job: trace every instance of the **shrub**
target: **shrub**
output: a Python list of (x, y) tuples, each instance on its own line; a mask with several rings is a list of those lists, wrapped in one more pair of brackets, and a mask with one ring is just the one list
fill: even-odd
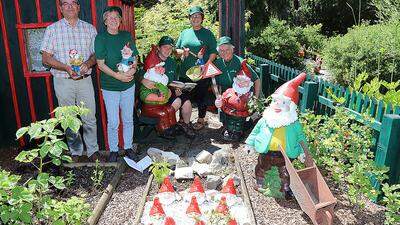
[(307, 49), (314, 51), (319, 51), (322, 47), (325, 39), (323, 35), (320, 34), (321, 25), (307, 26), (305, 28), (297, 27), (293, 28), (288, 25), (285, 20), (271, 19), (270, 24), (262, 30), (260, 34), (253, 33), (248, 42), (249, 51), (256, 55), (270, 59), (284, 65), (301, 69), (305, 66), (302, 64), (303, 58), (298, 56), (299, 51), (301, 46), (303, 46)]
[(205, 12), (205, 19), (203, 23), (203, 26), (211, 29), (216, 36), (218, 29), (218, 25), (215, 21), (216, 7), (213, 7), (218, 3), (215, 1), (197, 0), (193, 1), (183, 0), (164, 0), (156, 4), (148, 10), (140, 9), (141, 17), (137, 20), (136, 37), (137, 44), (140, 54), (146, 54), (150, 49), (151, 44), (157, 44), (159, 40), (162, 36), (167, 35), (177, 40), (181, 31), (191, 26), (188, 19), (188, 10), (190, 6), (197, 5), (202, 6)]
[(371, 5), (375, 7), (376, 9), (378, 18), (382, 21), (391, 21), (389, 20), (395, 21), (400, 19), (400, 0), (371, 0)]
[(346, 35), (335, 37), (328, 41), (322, 53), (324, 62), (334, 77), (337, 82), (343, 85), (350, 85), (358, 74), (362, 72), (366, 72), (370, 75), (371, 79), (375, 77), (390, 82), (400, 80), (400, 22), (394, 22), (392, 23), (373, 25), (368, 26), (364, 25), (351, 29)]

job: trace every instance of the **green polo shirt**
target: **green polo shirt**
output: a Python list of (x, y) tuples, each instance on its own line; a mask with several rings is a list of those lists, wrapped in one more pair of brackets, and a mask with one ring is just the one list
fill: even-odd
[[(241, 69), (241, 63), (244, 59), (236, 55), (233, 55), (232, 59), (228, 62), (226, 62), (221, 58), (216, 59), (214, 62), (215, 66), (222, 71), (221, 75), (216, 76), (216, 81), (218, 85), (222, 87), (222, 93), (229, 88), (231, 88), (233, 83), (233, 79)], [(248, 65), (249, 70), (250, 68), (251, 74), (252, 74), (251, 79), (253, 82), (259, 79), (258, 74)]]
[[(213, 33), (209, 30), (205, 28), (201, 28), (200, 30), (193, 30), (193, 28), (189, 28), (182, 31), (176, 44), (177, 49), (189, 48), (192, 53), (197, 54), (203, 46), (206, 46), (206, 50), (204, 56), (204, 62), (208, 61), (210, 54), (217, 54), (216, 45), (216, 39)], [(181, 65), (180, 72), (180, 78), (184, 81), (191, 81), (186, 75), (186, 71), (190, 68), (196, 64), (197, 58), (190, 54), (187, 58), (185, 58)]]
[[(135, 44), (130, 33), (126, 31), (119, 31), (119, 34), (113, 35), (105, 31), (105, 32), (98, 34), (95, 39), (95, 52), (96, 58), (101, 60), (104, 59), (107, 66), (114, 71), (118, 73), (117, 64), (121, 62), (122, 58), (121, 51), (126, 44), (129, 43), (130, 47), (133, 51), (133, 55), (135, 56), (139, 54)], [(130, 82), (125, 83), (101, 71), (100, 80), (102, 89), (112, 91), (123, 91), (133, 86), (135, 81), (133, 80)]]

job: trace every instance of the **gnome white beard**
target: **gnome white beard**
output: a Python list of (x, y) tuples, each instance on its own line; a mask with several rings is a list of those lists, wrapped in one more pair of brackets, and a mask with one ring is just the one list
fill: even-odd
[(164, 74), (160, 74), (155, 71), (154, 67), (150, 69), (145, 73), (144, 78), (154, 82), (164, 84), (162, 85), (167, 85), (168, 83), (168, 76), (167, 76)]
[(298, 120), (298, 115), (297, 110), (296, 112), (297, 106), (292, 102), (291, 101), (290, 109), (289, 111), (285, 111), (277, 112), (270, 106), (266, 108), (263, 114), (263, 118), (264, 118), (268, 126), (272, 128), (277, 128), (289, 125)]
[(239, 87), (239, 86), (235, 81), (232, 86), (232, 87), (236, 93), (240, 96), (245, 94), (249, 92), (252, 86), (252, 83), (254, 82), (250, 82), (250, 84), (246, 87)]

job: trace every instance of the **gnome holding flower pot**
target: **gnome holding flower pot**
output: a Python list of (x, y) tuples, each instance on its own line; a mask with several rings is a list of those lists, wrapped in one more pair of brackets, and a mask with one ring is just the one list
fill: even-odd
[(270, 170), (274, 166), (278, 168), (281, 181), (281, 187), (280, 191), (285, 194), (286, 198), (290, 196), (291, 192), (289, 188), (289, 175), (286, 169), (284, 158), (282, 154), (286, 154), (291, 159), (299, 158), (304, 163), (305, 157), (303, 148), (306, 147), (306, 139), (299, 121), (298, 120), (297, 106), (299, 99), (298, 87), (306, 78), (306, 74), (302, 73), (292, 80), (288, 81), (276, 90), (272, 97), (272, 102), (265, 110), (262, 117), (258, 122), (246, 140), (246, 151), (249, 153), (255, 150), (259, 153), (257, 164), (255, 168), (256, 182), (256, 189), (259, 190), (263, 188), (265, 182), (264, 177), (266, 172)]

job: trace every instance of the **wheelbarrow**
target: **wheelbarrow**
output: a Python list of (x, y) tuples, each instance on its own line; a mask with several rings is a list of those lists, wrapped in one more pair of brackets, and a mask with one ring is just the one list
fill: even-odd
[(281, 148), (285, 161), (286, 167), (290, 177), (290, 187), (295, 197), (303, 212), (307, 214), (312, 221), (314, 225), (332, 225), (334, 216), (333, 209), (337, 202), (330, 190), (308, 151), (307, 147), (302, 143), (301, 143), (306, 157), (304, 169), (296, 170), (291, 161), (283, 151)]

